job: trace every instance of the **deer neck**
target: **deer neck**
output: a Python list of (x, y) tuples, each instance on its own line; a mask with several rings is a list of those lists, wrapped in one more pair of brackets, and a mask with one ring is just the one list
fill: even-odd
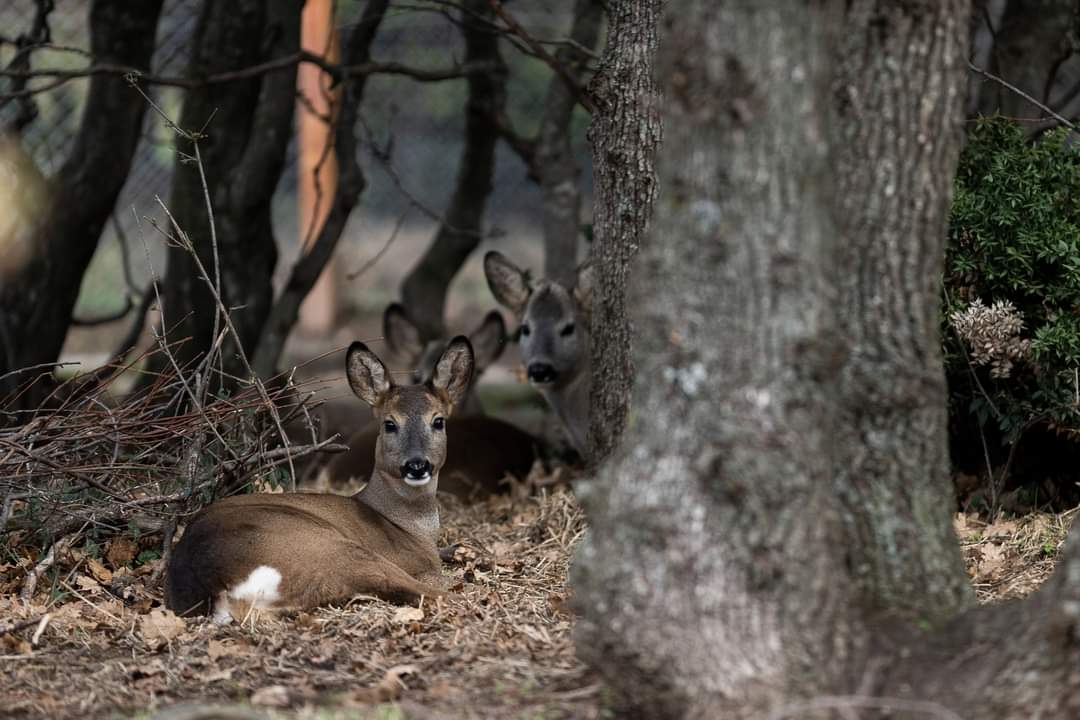
[(365, 488), (355, 496), (356, 500), (368, 506), (410, 535), (429, 541), (434, 546), (437, 542), (440, 525), (438, 506), (435, 493), (439, 476), (435, 472), (430, 482), (423, 490), (399, 492), (401, 481), (387, 476), (384, 472), (376, 470)]
[(540, 390), (543, 396), (569, 434), (571, 443), (583, 459), (587, 456), (587, 436), (589, 421), (590, 393), (590, 373), (586, 366), (579, 369), (571, 380), (557, 388)]

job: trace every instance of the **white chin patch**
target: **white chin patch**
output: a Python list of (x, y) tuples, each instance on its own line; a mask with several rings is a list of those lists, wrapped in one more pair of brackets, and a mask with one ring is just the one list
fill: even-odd
[(432, 479), (432, 475), (429, 473), (421, 477), (414, 478), (406, 475), (403, 479), (406, 484), (412, 487), (421, 487), (429, 483)]

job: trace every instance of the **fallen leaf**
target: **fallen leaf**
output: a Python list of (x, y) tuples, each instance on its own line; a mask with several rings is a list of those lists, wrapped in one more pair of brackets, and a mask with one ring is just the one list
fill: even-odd
[(403, 681), (405, 677), (419, 674), (419, 668), (413, 664), (395, 666), (386, 671), (382, 679), (372, 687), (353, 690), (345, 706), (365, 705), (395, 701), (401, 696), (401, 692), (407, 688)]
[(157, 609), (139, 618), (139, 631), (146, 643), (155, 649), (177, 637), (187, 628), (184, 620), (176, 615), (170, 610)]
[(405, 624), (422, 620), (425, 616), (423, 610), (417, 607), (404, 606), (396, 609), (393, 618), (394, 622)]
[(130, 538), (118, 537), (110, 541), (106, 547), (105, 554), (106, 560), (116, 569), (128, 564), (136, 557), (137, 551), (137, 546)]
[(31, 642), (9, 633), (0, 636), (0, 648), (3, 648), (6, 653), (23, 655), (32, 653)]
[(77, 587), (82, 590), (96, 590), (100, 588), (100, 584), (92, 577), (85, 575), (80, 575), (76, 577), (75, 582)]
[(207, 648), (207, 654), (210, 659), (215, 662), (223, 657), (236, 656), (240, 654), (239, 649), (236, 645), (215, 639), (211, 639), (208, 643)]
[(111, 582), (113, 576), (112, 572), (105, 567), (101, 562), (94, 558), (87, 557), (87, 565), (91, 574), (97, 581), (103, 584), (107, 584)]
[(288, 707), (290, 703), (290, 698), (288, 689), (284, 686), (280, 685), (271, 685), (256, 690), (251, 696), (250, 701), (252, 705), (272, 707)]

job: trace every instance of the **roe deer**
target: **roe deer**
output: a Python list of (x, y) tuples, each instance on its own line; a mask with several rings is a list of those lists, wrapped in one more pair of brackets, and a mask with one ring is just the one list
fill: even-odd
[[(436, 362), (446, 347), (447, 339), (441, 338), (425, 341), (418, 326), (414, 322), (404, 306), (399, 303), (392, 303), (385, 310), (383, 316), (383, 334), (389, 348), (409, 366), (413, 368), (413, 383), (422, 383), (431, 378)], [(472, 382), (464, 397), (455, 408), (455, 417), (484, 414), (476, 390), (476, 385), (480, 375), (501, 356), (506, 346), (507, 338), (506, 326), (502, 316), (497, 310), (492, 310), (484, 318), (479, 326), (468, 335), (474, 351), (475, 364)]]
[(538, 390), (555, 413), (566, 432), (573, 447), (582, 458), (586, 458), (590, 400), (589, 326), (591, 306), (592, 266), (588, 262), (578, 268), (576, 287), (570, 289), (559, 283), (542, 280), (532, 284), (527, 273), (516, 266), (497, 251), (489, 251), (484, 258), (484, 270), (490, 288), (498, 302), (511, 311), (520, 324), (519, 341), (522, 359), (529, 382)]
[(447, 450), (446, 419), (469, 385), (474, 365), (473, 351), (466, 337), (454, 338), (437, 362), (432, 380), (422, 385), (395, 386), (384, 364), (363, 343), (353, 343), (346, 356), (347, 379), (354, 393), (371, 406), (383, 429), (374, 447), (375, 472), (363, 491), (351, 497), (327, 494), (264, 494), (229, 497), (211, 504), (195, 516), (173, 552), (166, 583), (167, 606), (179, 614), (213, 614), (216, 621), (225, 622), (250, 608), (306, 609), (367, 593), (402, 601), (444, 594), (435, 584), (441, 577), (441, 561), (435, 544), (440, 525), (435, 490)]
[[(503, 481), (507, 474), (524, 480), (540, 451), (540, 441), (512, 424), (498, 419), (484, 416), (475, 392), (475, 382), (480, 374), (501, 355), (506, 339), (505, 325), (498, 311), (492, 311), (469, 337), (475, 352), (473, 383), (447, 424), (447, 457), (440, 476), (438, 490), (468, 501), (481, 500), (492, 494), (509, 490)], [(439, 341), (422, 342), (420, 332), (402, 305), (394, 303), (384, 311), (384, 335), (391, 348), (415, 366), (413, 382), (420, 383), (429, 381), (444, 343)], [(374, 450), (379, 433), (378, 425), (367, 425), (352, 435), (347, 442), (349, 450), (331, 459), (317, 479), (318, 487), (333, 492), (347, 491), (367, 480), (372, 471)]]

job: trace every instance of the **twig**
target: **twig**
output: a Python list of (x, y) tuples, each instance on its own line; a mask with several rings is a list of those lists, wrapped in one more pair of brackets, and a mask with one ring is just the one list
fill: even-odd
[(0, 93), (0, 100), (11, 100), (45, 92), (77, 79), (102, 75), (132, 76), (147, 84), (192, 89), (237, 81), (291, 68), (298, 63), (310, 63), (316, 65), (338, 82), (345, 78), (360, 77), (378, 74), (403, 76), (419, 82), (436, 82), (460, 78), (472, 74), (487, 72), (491, 68), (479, 63), (463, 63), (444, 68), (416, 68), (397, 62), (369, 62), (357, 65), (338, 65), (306, 50), (249, 67), (199, 78), (159, 75), (145, 72), (130, 66), (102, 63), (75, 70), (52, 68), (28, 70), (0, 70), (0, 76), (22, 81), (38, 78), (52, 78), (51, 82), (34, 87)]
[(377, 253), (356, 270), (346, 275), (347, 280), (352, 281), (360, 277), (373, 267), (391, 247), (397, 237), (400, 230), (409, 212), (410, 208), (407, 207), (405, 211), (399, 216), (389, 236)]
[(571, 90), (574, 96), (584, 109), (591, 114), (596, 111), (596, 105), (585, 89), (581, 85), (571, 74), (566, 67), (548, 52), (541, 43), (534, 39), (506, 9), (501, 0), (489, 0), (490, 5), (495, 13), (505, 22), (509, 31), (522, 39), (537, 56), (552, 68)]
[(969, 60), (967, 63), (970, 70), (988, 79), (998, 83), (1002, 86), (1021, 97), (1042, 110), (1073, 131), (1077, 131), (1077, 126), (1051, 108), (1005, 80), (975, 65)]
[(31, 638), (31, 645), (36, 647), (38, 644), (41, 637), (51, 618), (51, 613), (46, 613), (41, 618)]
[(48, 552), (28, 574), (19, 597), (24, 603), (29, 604), (32, 600), (35, 589), (41, 575), (55, 563), (59, 554), (67, 550), (67, 549), (79, 533), (72, 533), (53, 543)]
[(155, 587), (171, 560), (173, 541), (177, 527), (177, 521), (174, 517), (168, 523), (163, 531), (161, 560), (154, 569), (147, 584), (151, 587)]

